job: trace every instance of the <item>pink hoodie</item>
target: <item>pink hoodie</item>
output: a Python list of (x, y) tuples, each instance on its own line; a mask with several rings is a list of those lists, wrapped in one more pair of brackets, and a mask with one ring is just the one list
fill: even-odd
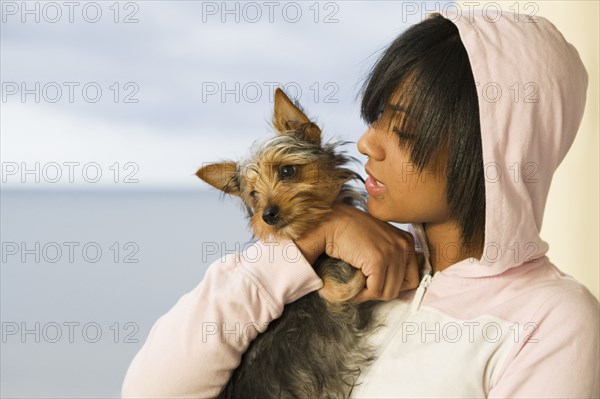
[[(455, 23), (467, 50), (478, 89), (484, 164), (486, 172), (486, 220), (484, 257), (466, 259), (423, 279), (420, 288), (404, 293), (401, 298), (383, 303), (376, 314), (387, 324), (372, 338), (379, 355), (372, 367), (363, 374), (351, 397), (428, 397), (525, 397), (600, 398), (599, 303), (585, 287), (558, 269), (547, 257), (548, 245), (539, 235), (552, 175), (575, 139), (585, 105), (588, 75), (575, 48), (567, 42), (554, 25), (540, 16), (533, 22), (524, 21), (528, 17), (505, 14), (493, 22), (480, 13), (459, 16), (452, 9), (444, 15)], [(250, 341), (283, 311), (284, 305), (322, 286), (322, 282), (291, 240), (272, 242), (257, 241), (240, 254), (225, 256), (212, 264), (200, 284), (155, 323), (145, 343), (131, 364), (123, 383), (122, 397), (178, 397), (193, 398), (217, 396), (238, 364)], [(427, 251), (421, 225), (413, 225), (417, 237)]]

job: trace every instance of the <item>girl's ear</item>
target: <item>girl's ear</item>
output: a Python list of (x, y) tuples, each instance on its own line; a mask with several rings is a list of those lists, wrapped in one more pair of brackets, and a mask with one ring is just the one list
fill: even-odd
[(273, 125), (278, 132), (281, 133), (298, 130), (303, 134), (306, 140), (320, 144), (321, 140), (321, 130), (316, 124), (312, 123), (308, 117), (294, 104), (280, 88), (276, 88), (274, 98), (274, 108)]
[(238, 196), (240, 195), (240, 190), (238, 170), (238, 165), (234, 162), (225, 162), (219, 163), (208, 164), (199, 169), (196, 173), (197, 176), (212, 186), (228, 194)]

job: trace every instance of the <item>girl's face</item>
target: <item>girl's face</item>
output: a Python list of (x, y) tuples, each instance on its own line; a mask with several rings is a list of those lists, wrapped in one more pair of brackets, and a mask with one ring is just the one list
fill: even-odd
[(447, 154), (442, 151), (432, 157), (429, 163), (420, 174), (410, 159), (410, 154), (406, 145), (415, 132), (397, 133), (396, 128), (405, 116), (404, 112), (398, 107), (391, 106), (386, 108), (379, 120), (372, 124), (357, 143), (358, 150), (369, 158), (365, 168), (369, 176), (366, 184), (368, 193), (368, 210), (371, 215), (383, 221), (402, 223), (441, 223), (451, 219), (446, 199), (446, 177), (444, 173)]

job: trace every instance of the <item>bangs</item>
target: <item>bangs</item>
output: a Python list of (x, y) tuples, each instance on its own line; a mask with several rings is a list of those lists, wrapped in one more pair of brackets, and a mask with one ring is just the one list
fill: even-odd
[(409, 150), (412, 162), (421, 172), (438, 150), (452, 150), (448, 146), (453, 140), (454, 133), (461, 129), (456, 122), (460, 117), (460, 103), (466, 83), (475, 84), (464, 71), (471, 72), (467, 54), (458, 35), (458, 28), (443, 17), (433, 18), (432, 16), (420, 24), (412, 26), (394, 41), (383, 54), (365, 80), (362, 90), (361, 117), (369, 126), (380, 120), (386, 123), (385, 127), (397, 134), (403, 146)]

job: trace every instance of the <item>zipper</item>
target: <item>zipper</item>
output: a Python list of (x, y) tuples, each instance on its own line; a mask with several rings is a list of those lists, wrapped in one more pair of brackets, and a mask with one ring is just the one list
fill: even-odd
[(431, 270), (429, 270), (423, 277), (415, 293), (413, 300), (411, 304), (410, 311), (412, 313), (416, 312), (419, 309), (423, 299), (425, 292), (427, 288), (430, 284), (432, 279)]
[[(376, 356), (379, 360), (387, 354), (391, 354), (389, 347), (398, 333), (403, 323), (410, 319), (411, 315), (415, 313), (419, 308), (427, 288), (433, 279), (431, 267), (422, 278), (413, 298), (409, 311), (389, 326), (389, 331), (386, 337), (383, 338), (376, 351)], [(362, 385), (357, 393), (362, 393), (362, 389), (364, 389), (364, 385), (368, 383), (372, 375), (374, 375), (378, 369), (377, 365), (375, 365), (368, 369), (366, 373), (362, 376), (363, 380), (362, 381), (363, 387)]]
[(420, 307), (427, 288), (430, 284), (433, 277), (433, 269), (430, 263), (430, 255), (425, 232), (423, 224), (412, 224), (411, 226), (416, 237), (415, 250), (417, 245), (420, 246), (424, 260), (423, 270), (425, 273), (421, 280), (413, 298), (410, 308), (410, 313), (415, 313)]

